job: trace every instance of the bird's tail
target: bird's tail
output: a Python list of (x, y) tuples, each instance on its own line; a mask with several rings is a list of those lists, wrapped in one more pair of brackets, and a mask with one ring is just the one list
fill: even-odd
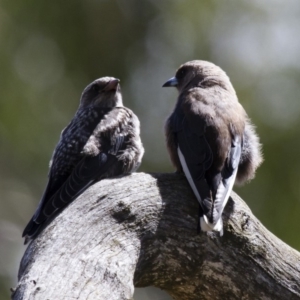
[(31, 240), (35, 238), (39, 233), (42, 229), (43, 227), (42, 225), (44, 224), (36, 224), (38, 223), (34, 222), (33, 217), (28, 223), (23, 232), (22, 237), (24, 237), (24, 245), (25, 245)]
[(200, 226), (202, 231), (215, 231), (220, 232), (220, 236), (223, 236), (223, 224), (222, 217), (219, 218), (216, 223), (211, 223), (208, 219), (206, 215), (204, 215), (200, 217)]

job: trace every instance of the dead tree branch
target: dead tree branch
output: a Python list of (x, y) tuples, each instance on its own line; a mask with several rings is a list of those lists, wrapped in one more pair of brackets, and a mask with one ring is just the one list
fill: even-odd
[(155, 286), (165, 290), (175, 299), (181, 300), (192, 299), (300, 299), (300, 254), (273, 235), (258, 221), (247, 206), (236, 194), (232, 193), (224, 214), (224, 236), (220, 237), (216, 233), (197, 234), (197, 223), (198, 205), (184, 177), (176, 174), (151, 174), (137, 173), (130, 176), (101, 181), (91, 187), (51, 222), (37, 239), (30, 244), (25, 253), (20, 266), (18, 285), (12, 295), (12, 300), (33, 300), (103, 299), (118, 300), (132, 298), (134, 287)]

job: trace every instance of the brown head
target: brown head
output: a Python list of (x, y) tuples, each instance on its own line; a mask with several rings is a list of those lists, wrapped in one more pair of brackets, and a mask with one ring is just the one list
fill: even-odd
[(103, 77), (94, 81), (87, 86), (84, 90), (81, 97), (80, 104), (81, 107), (85, 107), (91, 105), (103, 107), (110, 107), (123, 106), (122, 99), (121, 89), (119, 84), (120, 80), (116, 78), (112, 77)]
[(224, 89), (229, 92), (235, 94), (235, 91), (231, 83), (229, 78), (226, 74), (221, 68), (210, 62), (199, 60), (195, 60), (185, 63), (180, 66), (175, 75), (175, 77), (170, 78), (162, 87), (176, 87), (180, 94), (183, 90), (187, 90), (194, 87), (207, 88), (220, 88)]

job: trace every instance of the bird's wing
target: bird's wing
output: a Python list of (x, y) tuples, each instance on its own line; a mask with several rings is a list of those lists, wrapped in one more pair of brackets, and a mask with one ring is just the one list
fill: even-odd
[(219, 220), (221, 220), (222, 213), (228, 200), (229, 196), (234, 184), (236, 176), (241, 155), (242, 147), (242, 138), (238, 135), (232, 137), (231, 147), (223, 169), (221, 173), (221, 179), (219, 183), (213, 205), (211, 220), (209, 220), (213, 225), (217, 224)]
[[(89, 155), (89, 153), (81, 153), (78, 159), (74, 161), (75, 165), (68, 176), (60, 176), (59, 180), (59, 184), (53, 185), (53, 168), (55, 168), (55, 155), (58, 151), (55, 151), (52, 165), (49, 176), (49, 182), (36, 212), (23, 232), (23, 236), (32, 236), (36, 234), (40, 224), (44, 222), (58, 210), (72, 201), (81, 193), (97, 180), (108, 177), (116, 176), (122, 174), (123, 164), (117, 159), (116, 152), (126, 149), (126, 133), (119, 134), (120, 122), (124, 122), (124, 112), (120, 109), (115, 109), (108, 113), (113, 115), (107, 116), (94, 129), (93, 134), (97, 135), (98, 139), (92, 139), (96, 142), (100, 141), (101, 145), (101, 151), (98, 144), (94, 146), (100, 150), (98, 154), (94, 155)], [(53, 192), (53, 186), (59, 187)], [(63, 135), (68, 134), (65, 130)], [(113, 140), (113, 146), (110, 144)], [(127, 114), (127, 118), (131, 117)]]
[(113, 155), (102, 153), (94, 157), (84, 157), (77, 165), (69, 177), (57, 191), (48, 199), (40, 204), (37, 213), (32, 218), (24, 230), (23, 237), (26, 236), (32, 237), (38, 234), (41, 224), (56, 213), (60, 209), (64, 207), (72, 201), (92, 184), (96, 181), (96, 178), (106, 177), (106, 174), (113, 172), (119, 173), (122, 166), (118, 163), (117, 158)]
[(205, 132), (205, 122), (200, 118), (193, 118), (189, 119), (189, 116), (178, 113), (174, 121), (175, 127), (174, 125), (177, 143), (177, 151), (184, 172), (202, 209), (204, 214), (206, 214), (210, 211), (212, 204), (209, 186), (205, 178), (205, 173), (211, 165), (213, 159), (212, 152), (204, 134)]
[[(92, 184), (96, 181), (105, 178), (121, 175), (125, 168), (121, 159), (119, 159), (118, 154), (123, 152), (128, 146), (128, 135), (130, 134), (131, 130), (129, 123), (132, 117), (125, 108), (115, 108), (106, 115), (105, 119), (101, 121), (95, 129), (92, 136), (86, 145), (90, 143), (99, 143), (99, 145), (93, 145), (98, 149), (99, 153), (96, 155), (92, 155), (84, 148), (82, 152), (82, 158), (77, 164), (68, 178), (61, 187), (51, 198), (43, 210), (43, 212), (46, 216), (50, 216), (54, 211), (62, 207), (74, 199)], [(34, 220), (39, 223), (39, 217)]]
[(72, 173), (64, 183), (60, 189), (51, 197), (43, 209), (42, 213), (34, 220), (37, 223), (43, 222), (47, 218), (51, 216), (54, 212), (61, 208), (65, 206), (72, 201), (97, 180), (108, 177), (109, 174), (117, 175), (121, 174), (122, 170), (122, 164), (118, 160), (116, 156), (111, 154), (101, 152), (98, 155), (93, 157), (89, 156), (84, 157), (76, 166)]
[(206, 171), (210, 168), (213, 160), (213, 154), (205, 136), (206, 126), (203, 118), (198, 115), (186, 113), (180, 117), (180, 113), (176, 115), (176, 120), (177, 128), (175, 125), (178, 145), (178, 155), (186, 177), (194, 193), (200, 204), (201, 209), (203, 213), (204, 222), (202, 226), (206, 228), (205, 230), (213, 230), (222, 231), (222, 221), (221, 216), (228, 199), (234, 183), (241, 154), (242, 145), (242, 141), (241, 137), (237, 135), (233, 136), (230, 150), (224, 167), (221, 174), (216, 174), (214, 179), (217, 183), (216, 193), (214, 197), (214, 190), (208, 181), (205, 176)]
[(35, 213), (33, 219), (37, 219), (41, 211), (45, 206), (49, 200), (64, 183), (68, 178), (77, 164), (82, 158), (81, 151), (91, 136), (97, 125), (104, 116), (109, 113), (111, 109), (98, 109), (94, 107), (88, 107), (85, 109), (78, 110), (75, 116), (66, 128), (62, 131), (60, 139), (55, 149), (51, 159), (51, 164), (48, 176), (48, 183)]

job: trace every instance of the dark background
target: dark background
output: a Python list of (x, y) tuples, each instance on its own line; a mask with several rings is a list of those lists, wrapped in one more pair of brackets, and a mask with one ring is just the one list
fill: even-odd
[[(256, 179), (245, 187), (235, 189), (249, 205), (254, 213), (271, 232), (296, 249), (300, 251), (299, 219), (300, 211), (300, 117), (300, 36), (300, 5), (298, 0), (265, 0), (241, 1), (143, 0), (94, 0), (78, 1), (0, 0), (0, 300), (8, 298), (10, 286), (15, 285), (19, 261), (25, 249), (22, 243), (21, 232), (34, 211), (47, 181), (48, 163), (61, 131), (69, 122), (77, 109), (81, 92), (86, 85), (96, 78), (108, 75), (120, 78), (122, 87), (125, 105), (134, 110), (141, 120), (141, 133), (146, 151), (140, 171), (150, 172), (173, 172), (164, 144), (163, 123), (175, 103), (176, 89), (161, 89), (162, 84), (174, 74), (179, 65), (189, 60), (202, 59), (211, 61), (222, 67), (230, 77), (241, 102), (256, 125), (263, 144), (265, 162), (258, 171)], [(164, 299), (157, 295), (147, 298), (146, 293), (138, 299)]]

